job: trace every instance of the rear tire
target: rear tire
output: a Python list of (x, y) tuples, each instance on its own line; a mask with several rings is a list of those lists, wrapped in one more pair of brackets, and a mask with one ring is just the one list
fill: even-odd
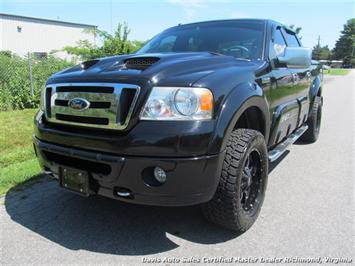
[(319, 136), (320, 128), (321, 124), (322, 110), (322, 98), (318, 96), (316, 96), (313, 105), (312, 110), (310, 116), (307, 121), (308, 128), (306, 132), (300, 137), (300, 140), (307, 143), (311, 143), (316, 142)]
[(264, 137), (262, 134), (254, 130), (246, 129), (238, 129), (233, 131), (228, 141), (219, 184), (212, 200), (202, 205), (202, 209), (205, 216), (209, 221), (225, 228), (233, 230), (242, 233), (249, 229), (257, 219), (264, 200), (268, 174), (268, 155)]

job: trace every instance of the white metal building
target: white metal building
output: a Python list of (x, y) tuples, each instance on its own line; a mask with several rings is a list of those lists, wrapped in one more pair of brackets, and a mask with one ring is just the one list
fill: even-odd
[(36, 56), (41, 57), (51, 52), (56, 51), (55, 55), (64, 59), (68, 59), (72, 58), (65, 52), (59, 50), (63, 49), (66, 46), (75, 46), (79, 40), (87, 40), (92, 43), (95, 43), (95, 35), (84, 30), (88, 29), (94, 29), (98, 26), (90, 25), (53, 20), (13, 15), (0, 13), (0, 50), (8, 50), (21, 56), (25, 56), (28, 52), (35, 53)]

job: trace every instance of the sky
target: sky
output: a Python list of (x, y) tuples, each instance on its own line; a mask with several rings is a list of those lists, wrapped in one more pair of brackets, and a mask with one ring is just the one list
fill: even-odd
[(293, 24), (298, 27), (302, 27), (301, 35), (304, 46), (312, 47), (317, 43), (319, 35), (321, 45), (327, 45), (332, 49), (346, 21), (355, 17), (355, 0), (326, 1), (308, 0), (290, 1), (286, 0), (282, 1), (276, 0), (267, 1), (241, 0), (222, 0), (218, 1), (204, 0), (133, 0), (129, 1), (117, 0), (60, 0), (48, 1), (30, 0), (0, 0), (0, 13), (5, 13), (65, 21), (95, 25), (104, 31), (112, 32), (119, 22), (127, 22), (131, 32), (129, 38), (133, 40), (145, 40), (149, 39), (163, 30), (181, 23), (185, 23), (219, 19), (244, 18), (268, 18), (279, 21), (287, 25)]

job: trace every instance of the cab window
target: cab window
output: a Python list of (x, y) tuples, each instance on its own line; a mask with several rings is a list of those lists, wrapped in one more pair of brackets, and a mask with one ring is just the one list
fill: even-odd
[(296, 36), (294, 33), (287, 31), (286, 30), (285, 35), (286, 41), (288, 46), (291, 47), (300, 47), (300, 45)]
[(275, 54), (277, 55), (275, 56), (283, 56), (286, 47), (286, 43), (284, 39), (280, 29), (277, 29), (275, 32), (274, 37), (274, 41), (272, 46)]

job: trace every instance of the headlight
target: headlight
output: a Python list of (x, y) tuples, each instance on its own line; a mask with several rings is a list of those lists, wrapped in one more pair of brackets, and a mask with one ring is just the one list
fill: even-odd
[(203, 120), (212, 119), (213, 109), (213, 96), (211, 90), (204, 88), (195, 88), (187, 87), (183, 88), (177, 87), (154, 87), (151, 92), (145, 105), (141, 113), (140, 118), (143, 120)]
[(177, 111), (181, 114), (187, 116), (193, 115), (198, 109), (199, 107), (199, 101), (198, 97), (195, 93), (190, 90), (182, 89), (180, 89), (176, 91), (174, 98), (174, 104)]

